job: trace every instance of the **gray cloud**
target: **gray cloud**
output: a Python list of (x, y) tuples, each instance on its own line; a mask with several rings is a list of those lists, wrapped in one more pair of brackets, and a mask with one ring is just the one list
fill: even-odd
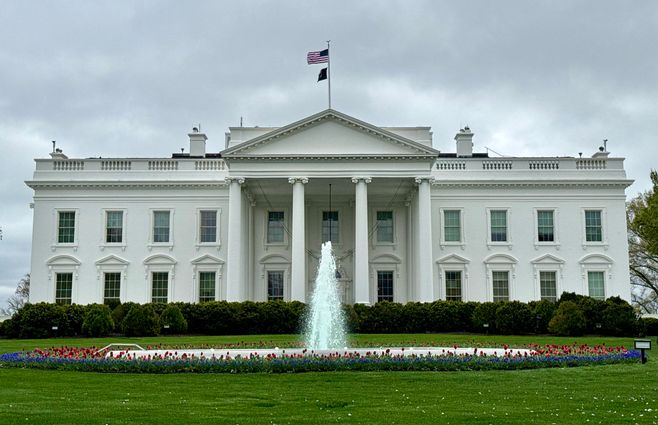
[(186, 132), (200, 121), (214, 151), (222, 149), (224, 131), (243, 117), (247, 125), (283, 125), (326, 108), (326, 85), (314, 82), (320, 67), (305, 65), (305, 52), (324, 48), (326, 39), (332, 39), (332, 95), (334, 108), (378, 125), (432, 125), (437, 148), (452, 152), (454, 131), (468, 123), (475, 132), (475, 143), (480, 151), (486, 146), (507, 155), (590, 155), (606, 137), (613, 155), (626, 157), (627, 174), (637, 182), (627, 191), (629, 197), (649, 188), (648, 175), (658, 152), (654, 139), (658, 131), (658, 58), (655, 51), (658, 4), (653, 1), (485, 1), (317, 1), (179, 2), (173, 1), (37, 2), (3, 1), (0, 23), (0, 145), (3, 150), (0, 186), (3, 204), (0, 220), (6, 238), (0, 242), (0, 304), (28, 269), (31, 232), (30, 191), (23, 183), (33, 172), (32, 158), (46, 156), (54, 139), (70, 156), (167, 156), (187, 144)]

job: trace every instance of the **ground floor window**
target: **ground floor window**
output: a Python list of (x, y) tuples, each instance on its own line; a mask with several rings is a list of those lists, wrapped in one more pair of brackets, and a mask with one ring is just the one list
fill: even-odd
[(603, 271), (589, 271), (587, 275), (588, 277), (588, 282), (589, 296), (593, 298), (603, 300), (605, 299), (604, 282), (605, 277)]
[(73, 273), (56, 273), (56, 283), (55, 302), (58, 304), (72, 304), (72, 293)]
[(502, 301), (509, 301), (509, 271), (492, 271), (493, 293), (493, 302)]
[(168, 303), (168, 272), (152, 272), (152, 303)]
[(284, 299), (284, 271), (267, 271), (267, 297), (268, 301), (280, 300)]
[(541, 300), (546, 300), (554, 302), (557, 301), (556, 275), (556, 271), (540, 271), (539, 275), (540, 285), (540, 296)]
[(393, 271), (377, 271), (377, 302), (386, 301), (393, 302)]
[(120, 301), (120, 294), (121, 272), (105, 272), (104, 275), (104, 296), (103, 300), (105, 304), (108, 304)]
[(199, 302), (214, 301), (215, 299), (215, 291), (216, 273), (213, 271), (207, 271), (203, 272), (199, 272)]
[(446, 300), (458, 301), (462, 300), (462, 271), (445, 271), (446, 296)]

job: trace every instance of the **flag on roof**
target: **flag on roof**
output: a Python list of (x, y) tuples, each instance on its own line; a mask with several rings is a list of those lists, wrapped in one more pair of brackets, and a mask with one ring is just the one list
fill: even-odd
[(329, 49), (325, 49), (320, 51), (308, 52), (307, 57), (307, 63), (309, 64), (328, 63), (329, 59)]
[(327, 69), (326, 67), (322, 69), (321, 70), (318, 76), (318, 82), (327, 79)]

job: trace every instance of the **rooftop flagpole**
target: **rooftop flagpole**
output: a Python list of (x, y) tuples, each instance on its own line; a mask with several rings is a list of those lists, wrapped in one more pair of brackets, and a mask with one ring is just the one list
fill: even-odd
[(331, 58), (330, 49), (330, 41), (332, 40), (327, 40), (327, 49), (328, 53), (327, 68), (328, 90), (328, 108), (331, 109), (331, 80), (330, 61), (330, 56)]

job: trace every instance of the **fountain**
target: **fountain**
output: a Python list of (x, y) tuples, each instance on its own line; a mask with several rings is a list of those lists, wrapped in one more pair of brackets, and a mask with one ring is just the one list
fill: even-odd
[(344, 349), (347, 345), (345, 318), (338, 291), (338, 284), (336, 278), (336, 266), (332, 251), (332, 246), (330, 240), (322, 245), (320, 262), (315, 283), (315, 288), (312, 296), (307, 320), (305, 324), (304, 341), (307, 348), (313, 350)]

